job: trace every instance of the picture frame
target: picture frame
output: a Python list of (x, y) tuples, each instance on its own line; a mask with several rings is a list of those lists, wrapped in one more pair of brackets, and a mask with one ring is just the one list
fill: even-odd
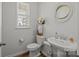
[(59, 4), (56, 8), (55, 15), (55, 19), (59, 22), (63, 23), (69, 20), (71, 17), (73, 13), (73, 9), (71, 5), (63, 4)]
[(30, 5), (27, 3), (21, 2), (17, 2), (17, 21), (16, 28), (30, 28)]

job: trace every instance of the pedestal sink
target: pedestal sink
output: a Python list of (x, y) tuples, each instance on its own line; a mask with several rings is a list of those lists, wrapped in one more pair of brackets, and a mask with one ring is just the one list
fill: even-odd
[[(76, 43), (70, 43), (69, 41), (66, 40), (63, 40), (63, 39), (56, 39), (55, 37), (48, 38), (47, 40), (52, 46), (55, 46), (57, 48), (57, 56), (60, 56), (60, 53), (59, 52), (62, 52), (62, 50), (64, 51), (77, 51), (77, 44)], [(61, 49), (63, 49), (61, 50)]]

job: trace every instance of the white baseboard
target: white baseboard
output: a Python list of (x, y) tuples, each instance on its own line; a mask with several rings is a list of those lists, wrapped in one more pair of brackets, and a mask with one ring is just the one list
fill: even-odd
[(26, 52), (29, 52), (27, 51), (23, 51), (13, 54), (6, 56), (4, 57), (13, 57), (17, 56)]

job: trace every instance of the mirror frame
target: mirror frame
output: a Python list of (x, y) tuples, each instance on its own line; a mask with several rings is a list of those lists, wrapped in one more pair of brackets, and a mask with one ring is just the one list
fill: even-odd
[[(60, 22), (64, 22), (68, 21), (71, 17), (73, 12), (73, 10), (71, 6), (66, 4), (60, 4), (62, 5), (58, 5), (55, 11), (55, 16), (56, 20)], [(67, 8), (68, 6), (69, 10), (69, 11), (66, 16), (65, 16), (61, 18), (57, 17), (57, 11), (61, 8), (63, 7), (66, 7)]]

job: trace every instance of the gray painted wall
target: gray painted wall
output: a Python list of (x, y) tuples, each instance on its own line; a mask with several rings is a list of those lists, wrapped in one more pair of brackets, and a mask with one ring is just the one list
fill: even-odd
[(78, 30), (77, 28), (78, 34), (78, 41), (77, 39), (78, 45), (78, 56), (79, 54), (79, 10), (78, 6), (79, 8), (79, 4), (78, 2), (76, 7), (77, 9), (77, 21), (78, 19), (77, 24), (78, 24), (77, 26)]
[[(0, 1), (0, 43), (2, 41), (2, 37), (1, 33), (2, 27), (2, 3)], [(1, 46), (0, 48), (0, 57), (1, 55)]]
[[(2, 56), (6, 56), (10, 55), (24, 51), (28, 50), (26, 48), (26, 44), (31, 44), (29, 43), (33, 42), (34, 38), (35, 40), (36, 26), (36, 21), (35, 21), (37, 17), (38, 13), (37, 15), (37, 12), (38, 8), (37, 10), (38, 6), (37, 3), (33, 2), (34, 3), (29, 3), (31, 8), (31, 23), (30, 21), (31, 25), (31, 28), (29, 29), (16, 29), (16, 24), (17, 16), (16, 12), (17, 14), (16, 10), (17, 12), (16, 8), (17, 4), (15, 3), (10, 3), (12, 2), (8, 3), (10, 2), (5, 2), (2, 4), (3, 6), (2, 5), (3, 9), (2, 7), (3, 10), (2, 16), (3, 15), (2, 19), (3, 17), (2, 21), (3, 19), (2, 24), (2, 41), (5, 42), (6, 42), (6, 46), (2, 48)], [(23, 44), (19, 44), (18, 40), (21, 38), (25, 39), (24, 40), (24, 43)]]
[(77, 21), (78, 23), (78, 18), (79, 16), (77, 16), (77, 7), (78, 9), (77, 3), (63, 3), (66, 4), (70, 5), (73, 9), (73, 14), (69, 21), (68, 21), (64, 23), (57, 22), (55, 18), (55, 14), (56, 8), (58, 4), (64, 4), (62, 3), (54, 3), (50, 2), (48, 3), (44, 2), (46, 3), (40, 3), (39, 8), (39, 16), (42, 16), (46, 18), (45, 21), (46, 21), (45, 24), (45, 30), (44, 28), (45, 32), (44, 33), (46, 37), (47, 38), (51, 37), (56, 34), (54, 33), (57, 32), (60, 34), (63, 34), (67, 36), (68, 37), (72, 36), (75, 37), (76, 40), (78, 40), (78, 26), (77, 28), (78, 24)]
[[(2, 56), (5, 56), (17, 53), (23, 51), (27, 50), (26, 48), (26, 44), (30, 44), (35, 39), (35, 35), (34, 35), (36, 32), (36, 21), (35, 21), (38, 15), (41, 16), (45, 17), (45, 22), (46, 20), (44, 27), (45, 27), (44, 31), (45, 29), (44, 35), (45, 33), (46, 38), (48, 38), (54, 35), (55, 33), (56, 32), (63, 34), (67, 36), (75, 36), (75, 37), (79, 42), (78, 37), (78, 31), (79, 33), (78, 28), (78, 13), (77, 15), (78, 9), (78, 4), (76, 3), (65, 3), (71, 5), (73, 8), (73, 15), (71, 19), (65, 23), (60, 23), (56, 21), (54, 15), (55, 17), (55, 13), (56, 5), (61, 4), (59, 3), (45, 3), (47, 2), (43, 3), (36, 3), (32, 2), (34, 3), (30, 3), (31, 7), (31, 29), (16, 29), (16, 18), (17, 20), (16, 13), (16, 3), (3, 3), (3, 9), (2, 7), (3, 11), (3, 15), (2, 19), (3, 17), (3, 21), (2, 28), (3, 26), (2, 31), (2, 40), (4, 43), (5, 41), (7, 45), (6, 46), (2, 48)], [(25, 40), (23, 44), (20, 45), (18, 41), (21, 37), (22, 38)], [(78, 53), (79, 55), (79, 52)]]

